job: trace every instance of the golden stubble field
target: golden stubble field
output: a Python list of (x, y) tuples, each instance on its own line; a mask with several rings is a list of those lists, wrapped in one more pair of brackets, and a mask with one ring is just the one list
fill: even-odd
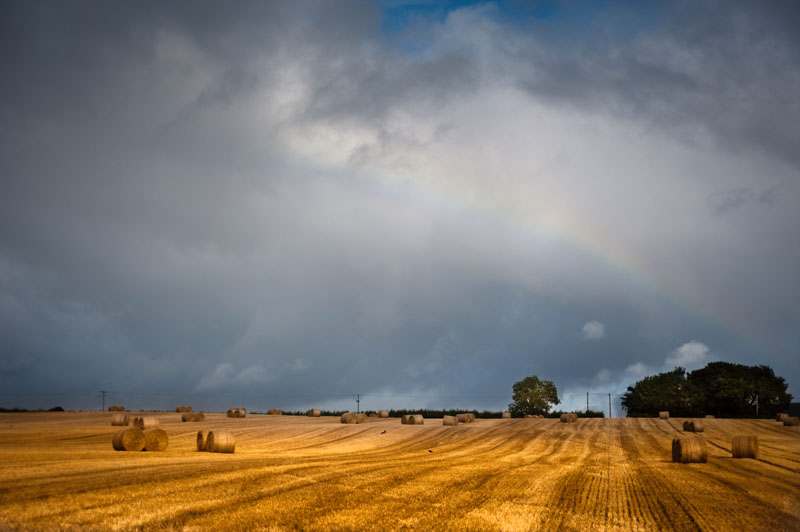
[[(358, 425), (341, 425), (339, 419), (249, 415), (241, 420), (210, 413), (204, 422), (181, 423), (179, 413), (155, 413), (170, 438), (168, 450), (160, 453), (113, 452), (110, 438), (115, 431), (108, 413), (0, 414), (0, 530), (311, 530), (466, 530), (475, 531), (580, 530), (773, 531), (800, 530), (800, 430), (767, 420), (707, 420), (708, 464), (672, 464), (670, 440), (680, 434), (683, 419), (582, 419), (571, 425), (548, 419), (479, 420), (469, 425), (442, 427), (440, 419), (428, 419), (423, 426), (402, 425), (397, 418)], [(198, 453), (194, 437), (199, 429), (231, 429), (236, 437), (236, 454)], [(761, 451), (760, 459), (732, 459), (730, 451), (732, 435), (758, 434)]]

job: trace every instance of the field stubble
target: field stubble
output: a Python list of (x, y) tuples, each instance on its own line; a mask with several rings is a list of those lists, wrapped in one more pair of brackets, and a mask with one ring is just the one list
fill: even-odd
[[(582, 419), (572, 425), (549, 419), (479, 420), (474, 424), (446, 427), (432, 420), (421, 426), (401, 425), (397, 418), (344, 426), (338, 419), (248, 415), (245, 419), (226, 418), (225, 414), (208, 414), (203, 422), (183, 424), (178, 413), (155, 414), (170, 440), (165, 453), (130, 453), (112, 451), (109, 413), (38, 413), (0, 415), (0, 529), (39, 530), (469, 530), (481, 531), (576, 530), (621, 531), (640, 530), (767, 531), (800, 530), (800, 430), (765, 420), (706, 420), (709, 459), (707, 464), (672, 464), (671, 439), (681, 434), (682, 419)], [(196, 452), (196, 431), (204, 429), (232, 430), (236, 438), (235, 455)], [(758, 460), (731, 458), (730, 443), (735, 434), (758, 434), (761, 448)]]

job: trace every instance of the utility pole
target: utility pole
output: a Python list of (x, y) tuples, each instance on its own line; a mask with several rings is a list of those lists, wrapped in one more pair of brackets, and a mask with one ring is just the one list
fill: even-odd
[(360, 394), (356, 394), (357, 412), (358, 413), (360, 413)]
[(101, 411), (105, 411), (105, 398), (108, 392), (104, 390), (100, 390), (100, 392), (99, 392), (102, 399), (102, 407)]
[(609, 406), (609, 418), (611, 418), (612, 411), (611, 410), (611, 395), (609, 392), (608, 396)]

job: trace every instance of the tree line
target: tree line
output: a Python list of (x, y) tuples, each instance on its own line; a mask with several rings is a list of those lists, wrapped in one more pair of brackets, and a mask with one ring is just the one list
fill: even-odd
[(628, 417), (645, 417), (656, 416), (661, 411), (669, 411), (671, 415), (678, 417), (696, 417), (704, 415), (714, 415), (718, 417), (762, 418), (773, 417), (779, 412), (786, 412), (793, 397), (787, 391), (788, 386), (783, 377), (776, 376), (771, 368), (765, 365), (748, 366), (726, 362), (711, 362), (701, 369), (688, 372), (681, 366), (671, 371), (645, 377), (628, 388), (621, 401)]

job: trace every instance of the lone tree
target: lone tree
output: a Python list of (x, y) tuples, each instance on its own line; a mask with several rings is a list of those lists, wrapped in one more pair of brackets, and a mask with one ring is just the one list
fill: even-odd
[(509, 404), (509, 411), (512, 415), (517, 417), (529, 414), (534, 415), (543, 415), (547, 413), (553, 405), (559, 404), (557, 389), (553, 382), (540, 380), (537, 376), (533, 375), (525, 378), (513, 384), (512, 391), (512, 398), (513, 402)]

